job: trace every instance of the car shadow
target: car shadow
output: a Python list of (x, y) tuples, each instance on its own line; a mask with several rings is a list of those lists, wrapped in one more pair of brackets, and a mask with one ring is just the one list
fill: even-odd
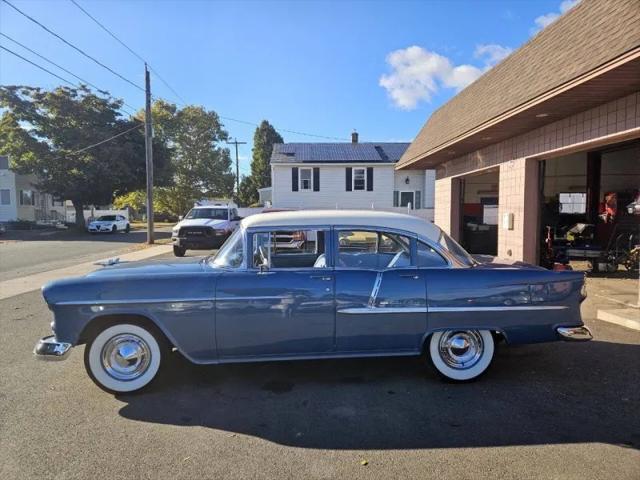
[(205, 366), (192, 365), (178, 355), (167, 364), (163, 374), (143, 394), (118, 396), (126, 405), (119, 411), (123, 417), (139, 421), (182, 426), (198, 426), (258, 437), (287, 446), (326, 449), (414, 449), (599, 442), (640, 449), (640, 417), (637, 413), (637, 400), (640, 395), (640, 346), (594, 341), (586, 344), (565, 344), (561, 343), (500, 348), (491, 370), (475, 383), (448, 384), (424, 368), (421, 359), (401, 358), (313, 361)]

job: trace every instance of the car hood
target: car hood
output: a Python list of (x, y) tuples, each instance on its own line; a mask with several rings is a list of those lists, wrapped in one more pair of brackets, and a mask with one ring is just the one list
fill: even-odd
[(91, 220), (90, 225), (108, 225), (112, 224), (116, 222), (117, 221), (114, 220), (110, 221), (92, 221)]
[(205, 267), (199, 257), (180, 262), (170, 262), (159, 260), (128, 262), (117, 263), (113, 265), (104, 266), (100, 269), (85, 275), (89, 277), (132, 276), (147, 275), (151, 276), (180, 274), (197, 273), (202, 272)]
[(211, 219), (201, 218), (196, 219), (190, 219), (184, 220), (178, 223), (174, 228), (178, 227), (179, 228), (185, 227), (200, 226), (204, 226), (213, 227), (213, 228), (226, 226), (229, 222), (227, 220)]

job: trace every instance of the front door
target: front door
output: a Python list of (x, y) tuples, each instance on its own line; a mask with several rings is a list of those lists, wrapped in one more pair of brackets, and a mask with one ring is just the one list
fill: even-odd
[(336, 232), (337, 250), (335, 276), (336, 300), (336, 351), (341, 352), (365, 353), (386, 352), (414, 352), (419, 350), (427, 324), (426, 297), (426, 280), (422, 271), (411, 264), (412, 240), (404, 235), (372, 231), (341, 230)]
[(324, 354), (334, 349), (335, 308), (334, 303), (334, 275), (326, 260), (324, 240), (329, 231), (318, 230), (288, 231), (284, 230), (249, 233), (248, 247), (253, 253), (248, 260), (250, 264), (248, 269), (224, 273), (217, 283), (216, 300), (216, 332), (218, 355), (223, 359), (277, 356), (279, 357)]

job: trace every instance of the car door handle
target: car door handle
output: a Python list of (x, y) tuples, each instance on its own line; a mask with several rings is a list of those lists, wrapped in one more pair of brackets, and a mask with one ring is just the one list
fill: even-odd
[(410, 278), (414, 280), (416, 280), (420, 279), (420, 276), (417, 274), (400, 274), (400, 277), (405, 278)]
[(330, 281), (332, 280), (332, 276), (322, 275), (311, 275), (310, 278), (312, 279), (316, 279), (326, 281)]

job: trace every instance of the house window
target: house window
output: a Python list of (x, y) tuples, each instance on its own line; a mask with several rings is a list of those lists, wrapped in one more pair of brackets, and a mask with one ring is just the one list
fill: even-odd
[(411, 204), (411, 208), (415, 208), (414, 196), (414, 192), (412, 191), (401, 191), (400, 194), (400, 207), (406, 207), (410, 205), (408, 204)]
[(57, 197), (52, 197), (52, 206), (57, 207), (55, 206), (60, 207), (64, 206), (64, 202), (61, 198)]
[(8, 189), (0, 189), (0, 204), (3, 205), (9, 205), (11, 204), (10, 199), (10, 190)]
[(366, 172), (364, 168), (353, 168), (353, 190), (366, 190)]
[(300, 178), (300, 190), (312, 190), (312, 168), (302, 168), (299, 170)]
[(571, 214), (582, 214), (586, 213), (586, 193), (559, 193), (559, 209), (560, 213)]
[(31, 190), (20, 190), (20, 205), (23, 206), (33, 206), (34, 204), (34, 192)]

